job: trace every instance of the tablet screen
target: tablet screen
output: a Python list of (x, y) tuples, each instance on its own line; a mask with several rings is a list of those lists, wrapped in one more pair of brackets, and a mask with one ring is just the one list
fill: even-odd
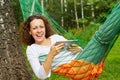
[(75, 44), (79, 41), (77, 40), (69, 40), (65, 41), (60, 41), (56, 42), (55, 46), (56, 45), (60, 43), (65, 43), (67, 45), (62, 49), (66, 49), (70, 44)]

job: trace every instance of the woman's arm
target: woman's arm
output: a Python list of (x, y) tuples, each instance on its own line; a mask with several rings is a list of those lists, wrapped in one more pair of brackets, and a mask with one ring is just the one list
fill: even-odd
[(43, 65), (40, 64), (38, 56), (39, 57), (38, 53), (37, 55), (36, 53), (37, 53), (35, 48), (32, 46), (33, 47), (29, 46), (28, 46), (26, 51), (27, 55), (27, 58), (35, 75), (40, 79), (44, 79), (50, 76), (50, 74), (48, 75), (46, 75), (46, 72), (43, 66)]
[(47, 75), (48, 75), (49, 71), (50, 71), (52, 62), (54, 58), (61, 50), (65, 45), (64, 43), (59, 43), (61, 44), (54, 45), (52, 46), (48, 55), (44, 63), (43, 62), (43, 66)]
[[(33, 71), (38, 78), (43, 79), (44, 79), (50, 76), (50, 71), (52, 63), (52, 62), (54, 58), (60, 51), (65, 45), (64, 43), (60, 43), (62, 44), (54, 45), (52, 46), (48, 55), (46, 58), (44, 63), (42, 64), (40, 64), (39, 60), (38, 56), (39, 58), (39, 54), (35, 54), (38, 53), (36, 51), (36, 47), (32, 46), (28, 46), (27, 49), (27, 53), (26, 51), (28, 59), (28, 60), (33, 70)], [(58, 38), (57, 40), (59, 40)]]

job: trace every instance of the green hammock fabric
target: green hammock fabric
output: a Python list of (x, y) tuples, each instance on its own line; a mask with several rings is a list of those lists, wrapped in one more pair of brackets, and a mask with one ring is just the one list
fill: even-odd
[[(104, 59), (105, 59), (113, 45), (117, 39), (119, 35), (120, 31), (120, 5), (118, 2), (113, 8), (110, 15), (109, 16), (103, 25), (101, 25), (98, 31), (97, 30), (95, 34), (94, 34), (92, 38), (87, 45), (86, 45), (86, 42), (82, 40), (79, 40), (78, 44), (82, 44), (85, 45), (83, 44), (84, 42), (86, 46), (85, 46), (84, 50), (74, 59), (77, 60), (82, 60), (93, 63), (94, 64), (98, 64)], [(50, 16), (42, 7), (39, 3), (38, 0), (29, 0), (23, 1), (25, 0), (19, 0), (20, 2), (21, 7), (23, 15), (24, 20), (25, 20), (30, 16), (34, 14), (39, 14), (44, 15), (48, 19), (51, 24), (51, 26), (53, 30), (54, 32), (55, 30), (55, 33), (63, 35), (64, 33), (65, 35), (66, 36), (72, 37), (70, 38), (75, 40), (78, 39), (69, 33), (55, 21), (54, 20), (54, 19), (50, 17)], [(67, 75), (67, 77), (69, 77), (73, 79), (79, 79), (81, 78), (74, 78), (75, 76), (75, 75), (71, 77)], [(66, 77), (67, 72), (64, 74)]]
[[(111, 13), (105, 22), (101, 27), (100, 25), (100, 28), (95, 34), (91, 40), (85, 48), (83, 52), (78, 56), (77, 57), (76, 59), (83, 59), (91, 62), (98, 63), (103, 59), (103, 57), (105, 58), (108, 53), (107, 51), (109, 51), (107, 50), (113, 47), (111, 46), (116, 39), (117, 37), (116, 33), (117, 35), (120, 31), (119, 28), (120, 30), (120, 4), (118, 4), (120, 3), (116, 4), (114, 8), (113, 8)], [(115, 29), (112, 29), (113, 28)]]

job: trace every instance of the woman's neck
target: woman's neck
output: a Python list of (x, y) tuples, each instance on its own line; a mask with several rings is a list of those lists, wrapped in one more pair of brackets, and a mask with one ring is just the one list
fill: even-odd
[(51, 44), (51, 39), (49, 38), (45, 38), (44, 40), (40, 42), (39, 42), (34, 43), (40, 45), (45, 46), (50, 46)]

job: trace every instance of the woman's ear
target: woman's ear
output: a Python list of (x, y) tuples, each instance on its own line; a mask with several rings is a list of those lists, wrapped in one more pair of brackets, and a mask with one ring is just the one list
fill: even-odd
[(31, 34), (31, 32), (29, 31), (30, 36)]

